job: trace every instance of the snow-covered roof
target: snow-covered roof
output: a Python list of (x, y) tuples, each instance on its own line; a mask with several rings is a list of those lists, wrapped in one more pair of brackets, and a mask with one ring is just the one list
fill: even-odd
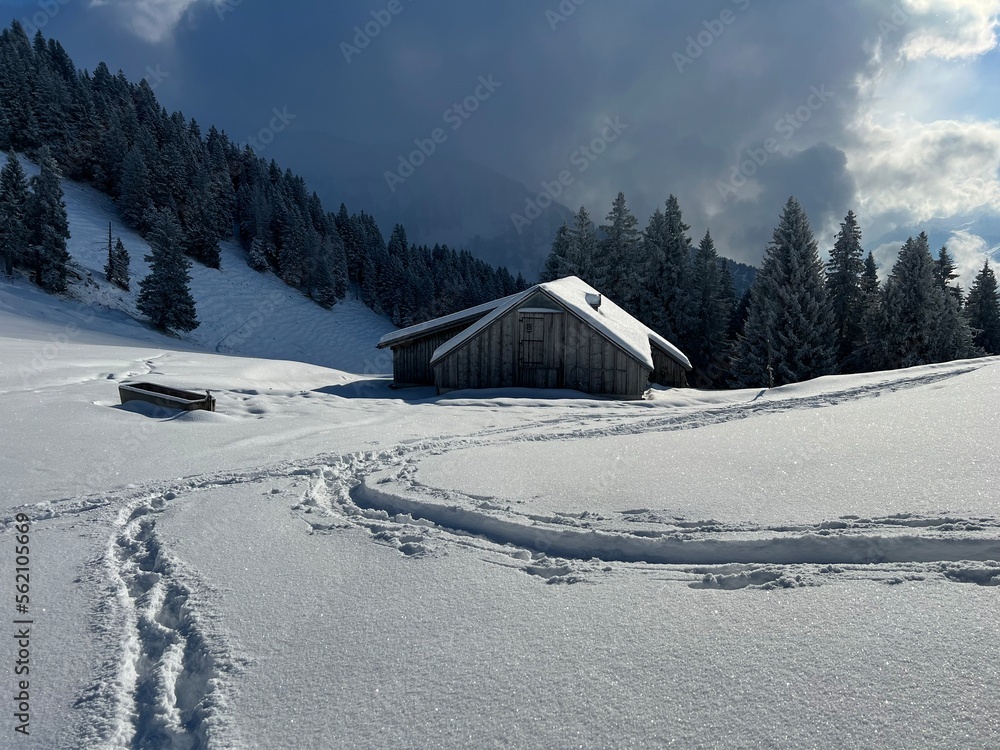
[(432, 356), (431, 364), (435, 363), (536, 292), (543, 292), (574, 315), (586, 322), (650, 369), (655, 369), (650, 345), (654, 345), (687, 369), (691, 369), (690, 361), (678, 348), (605, 297), (597, 310), (586, 300), (587, 294), (596, 295), (597, 291), (575, 276), (569, 276), (555, 281), (539, 284), (520, 293), (503, 299), (493, 310), (460, 333), (437, 348)]
[(521, 292), (444, 316), (430, 320), (385, 334), (377, 344), (377, 348), (384, 348), (406, 340), (424, 335), (435, 330), (442, 329), (459, 324), (464, 321), (482, 316), (515, 297), (520, 297)]

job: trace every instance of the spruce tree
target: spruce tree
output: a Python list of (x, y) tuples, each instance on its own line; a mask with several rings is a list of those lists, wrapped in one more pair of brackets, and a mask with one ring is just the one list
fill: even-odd
[(336, 299), (342, 299), (346, 298), (348, 291), (349, 277), (347, 264), (346, 249), (335, 227), (331, 227), (331, 230), (324, 241), (326, 254), (328, 258), (333, 280)]
[(931, 321), (931, 361), (940, 362), (973, 357), (977, 356), (973, 333), (968, 320), (961, 310), (961, 295), (955, 288), (947, 287), (943, 292), (939, 292), (940, 298)]
[(65, 242), (70, 238), (68, 219), (57, 167), (46, 147), (39, 152), (40, 174), (30, 180), (31, 193), (27, 205), (26, 214), (29, 231), (29, 244), (33, 267), (35, 283), (47, 291), (64, 292), (67, 287), (67, 268), (70, 258)]
[(845, 364), (861, 343), (863, 306), (861, 287), (861, 277), (864, 270), (863, 253), (861, 245), (861, 232), (854, 212), (849, 210), (834, 244), (827, 269), (826, 285), (830, 301), (837, 341), (838, 362), (843, 370)]
[(744, 331), (736, 345), (733, 380), (738, 386), (747, 387), (787, 384), (833, 373), (835, 369), (835, 336), (825, 288), (824, 270), (806, 214), (794, 198), (790, 198), (783, 211), (779, 225), (775, 230), (761, 269), (753, 283)]
[(571, 257), (574, 252), (572, 233), (567, 224), (563, 223), (557, 231), (556, 236), (551, 249), (539, 278), (539, 282), (550, 282), (568, 276), (577, 275), (577, 270), (574, 266)]
[[(374, 257), (368, 255), (363, 256), (361, 288), (361, 298), (363, 303), (377, 313), (381, 313), (385, 310), (381, 307), (381, 302), (378, 291), (378, 273)], [(348, 266), (350, 261), (348, 256)]]
[(147, 219), (153, 207), (151, 177), (144, 158), (140, 150), (133, 147), (125, 157), (119, 190), (118, 203), (123, 218), (127, 225), (143, 233), (148, 231)]
[(196, 315), (195, 304), (190, 292), (189, 261), (182, 253), (182, 231), (170, 211), (161, 210), (152, 217), (149, 238), (151, 254), (144, 257), (150, 268), (150, 274), (139, 282), (138, 310), (148, 317), (155, 327), (162, 330), (190, 332), (199, 325)]
[(866, 295), (879, 292), (880, 284), (878, 277), (878, 268), (877, 263), (872, 252), (869, 252), (865, 258), (863, 264), (860, 282), (860, 288), (863, 295)]
[(265, 251), (266, 242), (259, 237), (255, 237), (252, 242), (247, 254), (247, 263), (254, 271), (262, 272), (268, 269), (268, 263)]
[(965, 311), (974, 334), (974, 344), (987, 354), (1000, 356), (1000, 296), (998, 296), (998, 286), (995, 274), (987, 260), (973, 282), (965, 308)]
[(641, 237), (637, 227), (638, 222), (628, 207), (624, 193), (619, 192), (606, 219), (608, 223), (600, 227), (605, 236), (600, 245), (600, 257), (595, 270), (600, 290), (626, 310), (634, 311), (637, 300), (637, 292), (639, 280), (637, 267)]
[(209, 268), (219, 269), (221, 265), (221, 255), (218, 240), (217, 229), (213, 226), (214, 218), (211, 213), (198, 206), (193, 206), (189, 211), (189, 224), (184, 234), (185, 253)]
[[(574, 263), (576, 267), (576, 275), (589, 285), (596, 286), (595, 264), (599, 253), (599, 248), (596, 228), (585, 207), (581, 206), (573, 220), (572, 235), (574, 254)], [(521, 278), (520, 288), (524, 289), (524, 282)]]
[(661, 208), (655, 208), (642, 234), (640, 263), (643, 272), (637, 281), (640, 291), (634, 312), (636, 317), (659, 333), (677, 344), (682, 345), (676, 331), (670, 322), (664, 298), (666, 291), (663, 287), (667, 264), (665, 247), (668, 242), (666, 218)]
[(934, 263), (934, 274), (938, 284), (943, 289), (950, 288), (951, 282), (958, 277), (956, 270), (957, 267), (953, 259), (946, 246), (942, 246)]
[(318, 261), (312, 297), (320, 305), (328, 309), (334, 306), (337, 300), (336, 290), (334, 276), (331, 270), (329, 259), (325, 256), (321, 256)]
[(114, 251), (112, 257), (114, 272), (117, 284), (126, 291), (130, 289), (130, 273), (129, 269), (130, 261), (130, 257), (120, 237), (116, 239)]
[(691, 346), (692, 333), (695, 326), (694, 300), (690, 288), (692, 245), (688, 232), (690, 228), (684, 221), (677, 197), (671, 194), (665, 204), (663, 236), (660, 252), (656, 257), (657, 262), (649, 272), (649, 277), (654, 284), (653, 297), (662, 316), (662, 333), (673, 340), (683, 348)]
[(752, 287), (747, 289), (739, 299), (734, 307), (730, 319), (727, 337), (730, 342), (730, 355), (734, 354), (739, 337), (744, 333), (749, 311)]
[(891, 368), (907, 367), (973, 356), (972, 337), (967, 319), (961, 315), (956, 297), (942, 281), (938, 264), (931, 258), (926, 233), (921, 233), (917, 239), (909, 238), (901, 249), (883, 293), (884, 316), (885, 366)]
[[(340, 235), (345, 251), (349, 280), (364, 284), (364, 272), (365, 256), (360, 234), (357, 230), (356, 223), (348, 214), (345, 204), (341, 202), (335, 221), (337, 230)], [(370, 283), (374, 282), (373, 278)]]
[[(381, 307), (389, 313), (393, 323), (398, 326), (406, 325), (405, 321), (411, 320), (413, 310), (413, 299), (405, 293), (407, 278), (405, 262), (409, 251), (406, 232), (404, 226), (397, 223), (394, 227), (387, 246), (387, 263), (383, 275)], [(467, 299), (461, 303), (464, 308), (475, 304)], [(466, 293), (472, 293), (471, 285), (465, 285)]]
[(309, 232), (312, 227), (308, 227), (297, 207), (279, 211), (275, 214), (275, 224), (278, 228), (278, 260), (279, 274), (286, 284), (299, 288), (308, 283), (311, 261), (309, 250), (312, 244)]
[(699, 245), (694, 261), (691, 286), (694, 303), (694, 326), (690, 339), (688, 353), (695, 368), (706, 382), (718, 383), (725, 355), (727, 331), (731, 314), (731, 305), (724, 288), (723, 269), (709, 231)]
[(218, 240), (220, 235), (219, 228), (220, 217), (213, 209), (213, 200), (209, 174), (202, 168), (198, 168), (188, 190), (184, 218), (185, 253), (208, 267), (218, 269), (221, 265), (221, 255)]
[(8, 276), (12, 275), (14, 267), (24, 263), (27, 250), (28, 229), (26, 223), (26, 214), (29, 197), (27, 178), (15, 153), (11, 151), (8, 155), (6, 164), (0, 172), (0, 257), (3, 261), (4, 269)]
[(124, 290), (128, 291), (130, 287), (129, 268), (130, 258), (119, 236), (116, 243), (112, 244), (112, 231), (111, 226), (109, 222), (108, 243), (108, 260), (105, 266), (105, 274), (108, 281)]
[(737, 296), (729, 261), (726, 258), (719, 256), (721, 295), (726, 305), (727, 313), (727, 325), (739, 301)]
[(876, 370), (886, 366), (886, 352), (884, 312), (880, 283), (878, 277), (878, 266), (871, 251), (865, 258), (860, 282), (861, 300), (861, 342), (859, 347), (844, 364), (844, 370), (848, 372), (860, 372)]

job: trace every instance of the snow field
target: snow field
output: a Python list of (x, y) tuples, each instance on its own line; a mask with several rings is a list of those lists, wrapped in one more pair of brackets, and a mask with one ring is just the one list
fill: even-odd
[[(785, 420), (821, 413), (846, 445), (871, 428), (851, 410), (874, 404), (918, 420), (931, 388), (964, 420), (997, 366), (984, 362), (812, 385), (813, 392), (661, 393), (656, 401), (633, 405), (583, 398), (530, 399), (517, 392), (438, 398), (421, 391), (404, 400), (381, 384), (306, 365), (119, 345), (69, 343), (33, 387), (7, 378), (0, 390), (0, 408), (49, 429), (25, 433), (24, 472), (4, 472), (9, 519), (19, 508), (35, 517), (37, 533), (61, 539), (61, 557), (74, 561), (55, 588), (70, 592), (51, 612), (57, 629), (76, 635), (52, 648), (89, 653), (89, 659), (67, 659), (57, 713), (71, 718), (39, 729), (42, 746), (288, 747), (568, 746), (780, 746), (989, 747), (1000, 719), (989, 696), (998, 663), (991, 621), (999, 570), (996, 510), (969, 491), (979, 474), (958, 488), (972, 516), (873, 514), (833, 524), (844, 503), (829, 486), (809, 496), (820, 520), (779, 498), (757, 520), (697, 512), (722, 507), (709, 480), (695, 504), (611, 501), (586, 489), (602, 451), (638, 462), (620, 473), (652, 470), (641, 454), (666, 455), (661, 441), (709, 434), (717, 452), (749, 452), (744, 431), (752, 427), (769, 437), (762, 446), (799, 437)], [(121, 409), (114, 398), (117, 379), (138, 371), (170, 384), (211, 386), (219, 399), (219, 413), (163, 415)], [(562, 495), (543, 483), (521, 498), (507, 461), (566, 465)], [(788, 556), (794, 542), (807, 552), (838, 543), (856, 558), (835, 563)], [(984, 461), (992, 426), (970, 421), (965, 444)], [(89, 465), (112, 447), (114, 473), (87, 480)], [(888, 452), (876, 462), (899, 479), (909, 470)], [(788, 479), (803, 494), (818, 467), (810, 465)], [(4, 351), (30, 352), (37, 340), (6, 339)], [(469, 486), (477, 472), (495, 475), (482, 495)], [(654, 562), (649, 549), (679, 550), (681, 557)], [(733, 551), (755, 549), (762, 558), (734, 563)], [(61, 623), (69, 617), (94, 625), (82, 633)], [(910, 555), (885, 555), (894, 538)], [(912, 554), (913, 544), (925, 544), (926, 561)]]
[[(71, 300), (48, 297), (22, 281), (0, 283), (0, 538), (9, 539), (18, 511), (32, 518), (33, 716), (29, 747), (52, 749), (414, 747), (995, 748), (1000, 742), (1000, 656), (995, 627), (1000, 576), (1000, 493), (996, 491), (998, 359), (958, 362), (898, 372), (823, 379), (768, 391), (653, 390), (648, 401), (624, 403), (564, 392), (496, 391), (433, 395), (433, 389), (390, 390), (375, 342), (390, 326), (353, 302), (326, 312), (269, 276), (259, 281), (232, 246), (224, 247), (224, 272), (192, 269), (205, 326), (184, 340), (162, 336), (134, 321), (134, 295), (117, 295), (102, 282), (103, 240), (111, 205), (90, 190), (65, 184), (80, 278)], [(118, 383), (146, 378), (172, 386), (214, 391), (219, 412), (170, 413), (118, 403)], [(137, 277), (141, 241), (122, 232)], [(11, 571), (11, 545), (3, 542), (0, 565)]]

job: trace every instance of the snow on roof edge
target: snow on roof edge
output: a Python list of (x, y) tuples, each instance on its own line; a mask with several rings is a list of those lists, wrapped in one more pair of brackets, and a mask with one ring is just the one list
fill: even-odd
[(586, 302), (586, 294), (598, 294), (595, 290), (577, 277), (572, 276), (554, 281), (538, 284), (519, 294), (500, 300), (496, 308), (471, 326), (437, 348), (432, 355), (431, 364), (435, 363), (492, 323), (534, 292), (541, 290), (599, 331), (606, 337), (650, 369), (654, 369), (651, 346), (655, 345), (687, 369), (691, 369), (690, 361), (678, 348), (608, 299), (603, 296), (601, 307), (596, 309)]
[(507, 312), (518, 303), (527, 297), (537, 289), (539, 285), (535, 285), (521, 292), (498, 301), (502, 303), (489, 313), (455, 336), (442, 344), (433, 352), (430, 363), (432, 365), (462, 343), (470, 338)]
[(388, 333), (381, 337), (375, 348), (383, 348), (393, 343), (457, 323), (465, 319), (489, 312), (516, 294), (505, 297), (462, 310)]
[(650, 329), (649, 336), (651, 342), (684, 367), (689, 370), (694, 369), (689, 359), (680, 349), (663, 337), (651, 330)]

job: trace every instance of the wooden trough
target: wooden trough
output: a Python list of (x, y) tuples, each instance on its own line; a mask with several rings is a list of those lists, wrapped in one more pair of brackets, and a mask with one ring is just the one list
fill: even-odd
[(202, 394), (146, 382), (119, 384), (119, 391), (122, 404), (135, 400), (144, 401), (164, 408), (187, 411), (196, 410), (204, 410), (214, 412), (216, 400), (209, 392)]

